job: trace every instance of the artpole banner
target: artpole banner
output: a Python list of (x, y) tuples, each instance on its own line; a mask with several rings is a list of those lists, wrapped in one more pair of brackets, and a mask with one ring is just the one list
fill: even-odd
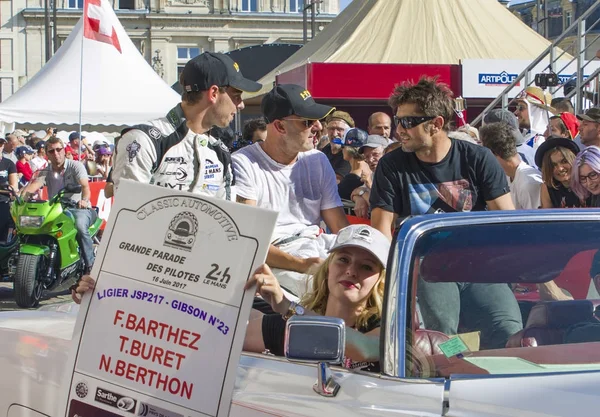
[(94, 416), (219, 417), (228, 415), (247, 322), (254, 295), (252, 290), (244, 292), (244, 284), (256, 268), (264, 262), (277, 216), (277, 212), (122, 180), (92, 273), (96, 279), (96, 288), (84, 297), (75, 327), (63, 405), (58, 415), (90, 417)]

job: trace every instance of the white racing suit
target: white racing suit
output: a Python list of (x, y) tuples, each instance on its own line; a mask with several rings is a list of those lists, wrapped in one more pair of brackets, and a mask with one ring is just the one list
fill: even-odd
[(224, 199), (231, 200), (231, 187), (234, 183), (229, 150), (221, 141), (206, 134), (196, 134), (187, 127), (181, 106), (177, 104), (165, 117), (151, 121), (146, 124), (133, 126), (124, 130), (116, 146), (116, 155), (112, 176), (117, 191), (120, 179), (129, 179), (177, 190)]

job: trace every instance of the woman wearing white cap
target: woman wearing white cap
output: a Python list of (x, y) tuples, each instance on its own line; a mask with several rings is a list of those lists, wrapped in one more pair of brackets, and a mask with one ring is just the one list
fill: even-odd
[(287, 300), (277, 280), (267, 265), (261, 266), (246, 284), (246, 289), (256, 285), (256, 290), (277, 314), (266, 314), (253, 310), (249, 323), (244, 344), (244, 351), (263, 352), (268, 349), (274, 355), (283, 356), (286, 320), (293, 315), (320, 315), (343, 318), (348, 328), (346, 334), (346, 358), (344, 366), (363, 370), (378, 371), (379, 341), (379, 332), (385, 281), (385, 267), (390, 246), (389, 240), (379, 231), (367, 225), (352, 225), (340, 230), (328, 257), (312, 278), (312, 288), (298, 303)]

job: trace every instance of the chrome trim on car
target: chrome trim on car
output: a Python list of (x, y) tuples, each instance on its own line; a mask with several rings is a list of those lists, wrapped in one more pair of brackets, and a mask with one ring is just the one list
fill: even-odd
[[(388, 264), (385, 315), (383, 324), (382, 343), (386, 337), (387, 341), (384, 345), (388, 349), (382, 348), (382, 372), (389, 376), (406, 377), (406, 325), (407, 317), (398, 317), (397, 313), (406, 311), (410, 294), (408, 286), (413, 251), (416, 241), (423, 233), (443, 227), (488, 224), (529, 222), (576, 221), (600, 221), (600, 209), (540, 209), (538, 210), (491, 211), (480, 212), (446, 213), (413, 217), (405, 222), (400, 229)], [(398, 258), (401, 262), (398, 266)]]

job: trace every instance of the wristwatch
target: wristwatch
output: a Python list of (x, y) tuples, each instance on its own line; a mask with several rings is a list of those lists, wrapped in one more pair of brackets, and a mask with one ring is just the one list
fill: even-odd
[(290, 318), (295, 315), (299, 315), (300, 316), (304, 315), (305, 311), (303, 307), (297, 303), (293, 301), (292, 301), (289, 308), (287, 312), (283, 317), (284, 320), (288, 320)]
[(362, 196), (367, 192), (363, 189), (362, 189), (358, 192), (358, 196)]

